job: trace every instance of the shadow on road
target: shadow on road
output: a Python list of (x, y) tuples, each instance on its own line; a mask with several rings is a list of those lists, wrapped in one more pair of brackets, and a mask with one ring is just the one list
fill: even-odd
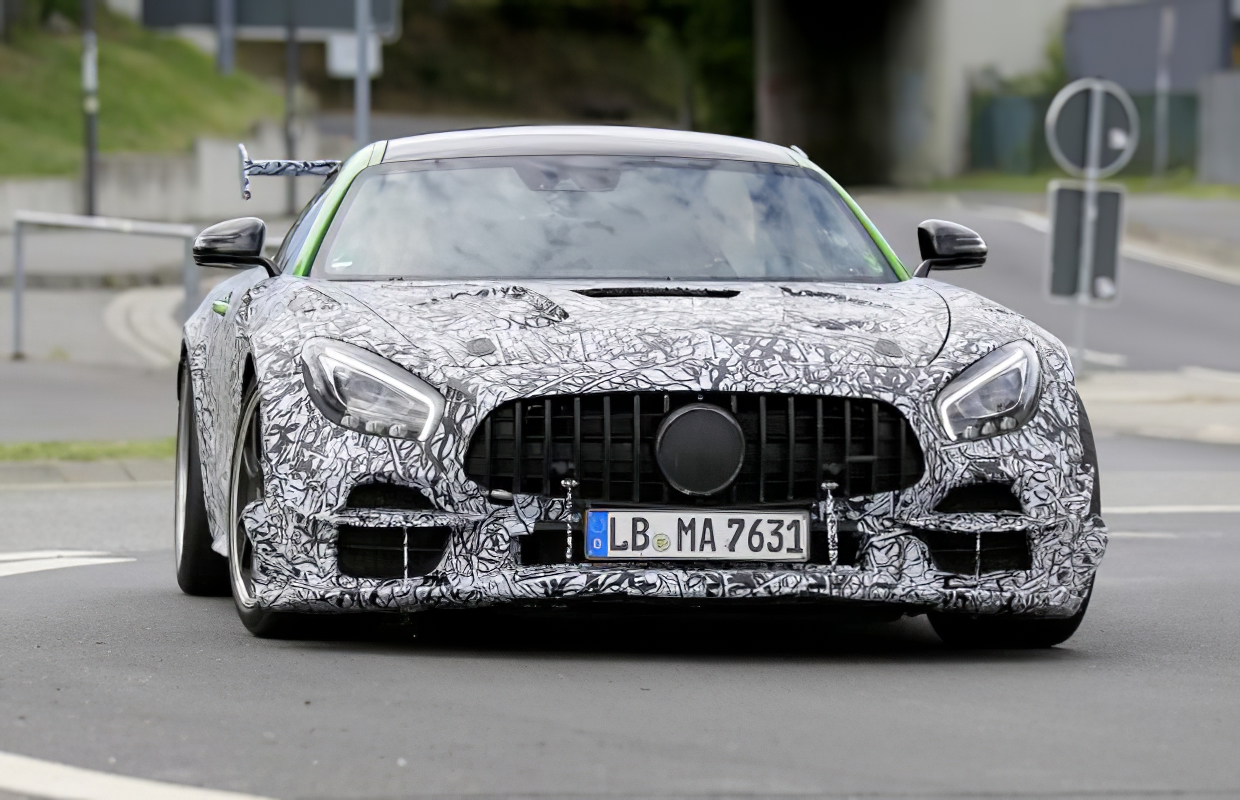
[(459, 655), (602, 656), (680, 657), (753, 660), (805, 658), (919, 661), (949, 663), (1056, 661), (1072, 656), (1071, 644), (1051, 650), (961, 651), (944, 646), (923, 617), (899, 618), (886, 609), (841, 610), (788, 606), (724, 612), (707, 609), (683, 610), (639, 607), (574, 609), (434, 611), (410, 615), (309, 616), (290, 633), (297, 645), (313, 649), (359, 648), (369, 652)]

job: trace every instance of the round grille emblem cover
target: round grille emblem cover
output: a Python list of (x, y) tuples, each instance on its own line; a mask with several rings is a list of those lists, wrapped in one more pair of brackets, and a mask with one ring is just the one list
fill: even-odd
[(745, 448), (744, 434), (738, 422), (726, 409), (706, 403), (694, 403), (675, 410), (666, 417), (658, 429), (655, 445), (656, 460), (663, 474), (672, 486), (685, 494), (701, 496), (711, 495), (728, 487), (741, 471)]

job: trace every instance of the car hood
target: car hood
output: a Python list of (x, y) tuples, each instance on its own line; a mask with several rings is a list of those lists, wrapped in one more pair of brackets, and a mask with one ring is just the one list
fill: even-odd
[(942, 296), (924, 282), (875, 285), (816, 283), (657, 286), (649, 284), (482, 283), (314, 282), (314, 288), (344, 304), (368, 309), (407, 339), (413, 350), (445, 367), (591, 363), (610, 360), (645, 367), (692, 358), (731, 360), (738, 356), (793, 364), (910, 367), (927, 365), (941, 349), (949, 329), (949, 310)]

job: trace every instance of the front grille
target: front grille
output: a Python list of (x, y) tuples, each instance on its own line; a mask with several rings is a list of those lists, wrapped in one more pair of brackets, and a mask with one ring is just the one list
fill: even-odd
[(409, 578), (423, 576), (436, 567), (441, 559), (451, 531), (443, 526), (411, 527), (371, 527), (342, 525), (337, 530), (338, 566), (341, 573), (352, 577), (373, 578)]
[[(818, 499), (818, 486), (825, 481), (839, 483), (838, 496), (854, 496), (898, 490), (914, 485), (923, 472), (923, 455), (912, 428), (897, 408), (880, 401), (832, 397), (704, 392), (638, 392), (527, 398), (502, 404), (487, 416), (471, 441), (466, 464), (467, 475), (486, 489), (563, 498), (562, 480), (571, 477), (579, 482), (574, 497), (585, 502), (606, 502), (619, 505), (656, 503), (698, 506), (803, 504)], [(710, 497), (692, 497), (678, 492), (665, 480), (654, 458), (654, 442), (659, 425), (668, 413), (694, 402), (712, 403), (731, 410), (743, 429), (747, 446), (741, 471), (731, 487)]]

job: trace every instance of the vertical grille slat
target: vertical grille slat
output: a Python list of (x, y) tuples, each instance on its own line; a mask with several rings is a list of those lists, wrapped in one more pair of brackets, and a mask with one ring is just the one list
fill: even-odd
[(898, 484), (903, 487), (906, 473), (905, 466), (905, 456), (907, 445), (907, 425), (899, 425), (899, 449), (898, 466)]
[(633, 428), (632, 433), (632, 499), (633, 503), (639, 503), (641, 498), (640, 491), (640, 454), (641, 432), (640, 420), (641, 406), (641, 394), (634, 394), (632, 401)]
[(492, 432), (493, 420), (489, 415), (484, 422), (485, 452), (484, 473), (483, 471), (485, 485), (490, 485), (492, 476), (492, 468), (494, 457)]
[(758, 483), (758, 497), (759, 503), (764, 503), (766, 499), (765, 493), (767, 429), (767, 409), (766, 396), (762, 394), (759, 398), (758, 408), (759, 442), (759, 449), (758, 466), (759, 470)]
[(871, 485), (870, 489), (871, 493), (877, 493), (879, 469), (877, 460), (881, 455), (879, 451), (881, 438), (880, 437), (880, 407), (877, 401), (873, 401), (871, 412), (872, 417), (871, 428), (871, 453), (876, 460), (871, 470)]
[[(733, 393), (728, 396), (728, 406), (734, 417), (738, 416), (739, 406), (738, 396)], [(735, 480), (729, 490), (729, 496), (730, 502), (734, 504), (738, 502), (739, 494), (738, 482)]]
[(852, 454), (851, 450), (852, 440), (852, 401), (845, 398), (843, 409), (844, 414), (843, 433), (843, 475), (844, 497), (852, 497), (852, 483), (851, 478)]
[(547, 496), (551, 494), (552, 476), (551, 467), (553, 446), (552, 423), (552, 400), (548, 398), (543, 401), (543, 423), (544, 427), (543, 446), (543, 495)]
[[(614, 392), (610, 393), (521, 398), (495, 408), (479, 425), (466, 456), (466, 474), (485, 488), (563, 498), (562, 478), (573, 476), (580, 484), (574, 495), (584, 502), (656, 503), (677, 506), (745, 506), (812, 503), (823, 481), (835, 481), (845, 496), (900, 490), (918, 481), (924, 469), (922, 451), (909, 423), (897, 409), (879, 400), (779, 394), (702, 392)], [(668, 414), (697, 401), (729, 408), (743, 430), (747, 446), (739, 474), (729, 489), (709, 498), (683, 495), (666, 481), (653, 456), (658, 429)]]
[(516, 401), (514, 411), (514, 431), (513, 435), (514, 445), (514, 450), (512, 476), (513, 492), (519, 494), (522, 490), (523, 466), (525, 449), (523, 437), (524, 405), (522, 401)]
[(585, 476), (582, 467), (581, 424), (581, 397), (573, 397), (573, 436), (572, 453), (573, 477), (580, 482)]
[(603, 423), (604, 433), (603, 462), (603, 500), (609, 500), (611, 496), (612, 435), (611, 400), (610, 396), (603, 396)]
[[(671, 411), (671, 396), (665, 392), (662, 397), (662, 413), (664, 417)], [(671, 488), (666, 481), (661, 481), (661, 499), (664, 504), (669, 503), (669, 495)]]
[(795, 449), (796, 445), (795, 402), (794, 397), (788, 396), (787, 402), (787, 484), (786, 499), (790, 501), (794, 499), (795, 477)]
[(816, 463), (817, 467), (815, 471), (812, 491), (817, 495), (819, 483), (823, 482), (824, 448), (823, 398), (816, 398), (815, 409), (816, 436), (815, 443)]

